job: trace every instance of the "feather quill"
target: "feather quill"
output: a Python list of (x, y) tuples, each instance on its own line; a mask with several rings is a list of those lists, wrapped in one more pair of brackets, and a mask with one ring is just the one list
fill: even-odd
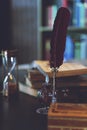
[(69, 24), (70, 14), (69, 10), (68, 9), (64, 7), (60, 7), (58, 11), (57, 12), (56, 19), (55, 17), (53, 28), (51, 40), (50, 45), (51, 49), (50, 50), (50, 67), (53, 68), (59, 68), (60, 64), (61, 66), (63, 62), (63, 57), (64, 53), (66, 40), (67, 28)]

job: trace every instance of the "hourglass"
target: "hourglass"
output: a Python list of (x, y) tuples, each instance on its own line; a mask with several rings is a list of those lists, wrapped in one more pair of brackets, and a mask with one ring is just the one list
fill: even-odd
[(9, 51), (5, 50), (7, 51), (2, 51), (2, 60), (4, 69), (4, 73), (5, 77), (4, 75), (3, 88), (3, 94), (4, 96), (10, 98), (8, 99), (13, 98), (17, 97), (18, 87), (18, 83), (17, 79), (18, 81), (17, 76), (17, 63), (15, 54), (16, 54), (14, 50)]

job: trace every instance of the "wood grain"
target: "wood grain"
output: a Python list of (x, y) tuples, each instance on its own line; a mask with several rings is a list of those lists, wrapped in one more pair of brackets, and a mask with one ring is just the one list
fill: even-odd
[[(70, 63), (66, 62), (62, 64), (59, 68), (56, 76), (59, 77), (69, 76), (73, 76), (87, 74), (87, 67), (79, 63), (72, 63), (68, 62)], [(52, 77), (52, 73), (49, 63), (49, 61), (46, 61), (38, 60), (34, 62), (34, 64), (41, 68), (41, 69), (49, 75), (49, 77)]]
[(87, 104), (81, 104), (65, 103), (54, 103), (56, 104), (51, 104), (51, 105), (48, 112), (48, 130), (87, 130)]

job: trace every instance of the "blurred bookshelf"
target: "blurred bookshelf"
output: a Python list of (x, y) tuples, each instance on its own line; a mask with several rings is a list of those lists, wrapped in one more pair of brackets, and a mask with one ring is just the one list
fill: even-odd
[[(87, 57), (87, 53), (86, 55), (87, 49), (87, 17), (87, 0), (55, 0), (52, 1), (48, 0), (49, 1), (44, 0), (43, 2), (42, 0), (42, 14), (43, 18), (42, 19), (42, 23), (39, 29), (42, 35), (42, 47), (43, 49), (42, 54), (42, 58), (45, 59), (49, 59), (48, 57), (50, 49), (50, 46), (48, 45), (48, 41), (50, 45), (51, 34), (53, 26), (53, 24), (55, 17), (52, 16), (55, 15), (57, 11), (61, 6), (66, 7), (70, 10), (71, 15), (70, 22), (69, 26), (67, 30), (67, 38), (65, 38), (69, 40), (66, 40), (67, 43), (65, 51), (66, 53), (68, 54), (65, 54), (65, 60), (75, 59), (80, 60), (86, 59)], [(71, 50), (71, 54), (69, 53), (67, 53), (69, 50), (69, 47)], [(48, 48), (47, 49), (47, 50), (44, 49)], [(72, 43), (69, 43), (70, 42)], [(71, 45), (72, 44), (74, 45)]]
[[(67, 33), (72, 33), (70, 34), (74, 33), (87, 34), (87, 27), (75, 27), (69, 26), (67, 31), (69, 32)], [(46, 27), (41, 27), (40, 26), (39, 31), (44, 32), (48, 31), (52, 31), (53, 28), (52, 27), (44, 26)]]
[[(86, 51), (87, 45), (87, 0), (31, 0), (12, 0), (10, 1), (9, 10), (7, 10), (9, 18), (9, 22), (7, 27), (10, 27), (6, 29), (5, 27), (3, 35), (7, 32), (7, 36), (1, 40), (0, 40), (2, 44), (1, 47), (2, 50), (4, 45), (5, 44), (5, 47), (10, 48), (14, 48), (18, 49), (19, 54), (18, 56), (18, 60), (20, 64), (23, 63), (28, 63), (33, 61), (34, 60), (39, 60), (37, 59), (45, 60), (49, 59), (50, 43), (52, 29), (57, 10), (62, 6), (66, 7), (70, 10), (71, 14), (71, 16), (69, 26), (67, 30), (67, 36), (66, 40), (68, 49), (67, 51), (67, 47), (65, 51), (68, 52), (70, 46), (72, 54), (65, 54), (69, 57), (73, 59), (79, 59), (74, 55), (78, 54), (83, 56), (78, 57), (82, 60), (87, 58), (87, 53), (86, 55), (87, 49)], [(5, 41), (3, 45), (2, 40), (3, 41)], [(1, 33), (3, 30), (4, 29), (1, 29)], [(4, 12), (4, 8), (2, 11)], [(5, 23), (5, 19), (4, 22), (1, 23)], [(67, 58), (64, 59), (68, 60)], [(6, 6), (2, 7), (5, 8), (5, 7)], [(2, 24), (5, 25), (7, 24)], [(6, 43), (7, 40), (7, 45)], [(8, 1), (10, 0), (6, 0)]]

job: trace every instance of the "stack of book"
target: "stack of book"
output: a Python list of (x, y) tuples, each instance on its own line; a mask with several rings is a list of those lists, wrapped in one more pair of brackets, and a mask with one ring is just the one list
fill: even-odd
[[(87, 71), (87, 67), (81, 64), (75, 63), (63, 63), (63, 64), (59, 69), (59, 71), (56, 78), (56, 89), (58, 97), (57, 96), (58, 102), (87, 102), (87, 95), (86, 97), (87, 89), (87, 75), (86, 77)], [(27, 70), (28, 74), (28, 76), (26, 76), (26, 81), (25, 83), (26, 87), (24, 90), (23, 90), (23, 86), (21, 90), (22, 91), (24, 91), (24, 92), (31, 95), (36, 96), (38, 96), (38, 89), (39, 91), (42, 87), (42, 85), (45, 81), (45, 77), (42, 73), (42, 72), (39, 71), (38, 68), (33, 68), (35, 69), (29, 69)], [(52, 75), (48, 66), (48, 61), (35, 61), (35, 63), (37, 66), (38, 64), (45, 73), (46, 71), (46, 75), (47, 73), (49, 77), (49, 82), (50, 82), (52, 86), (53, 80)], [(26, 89), (26, 91), (28, 92), (25, 92), (25, 90)]]

